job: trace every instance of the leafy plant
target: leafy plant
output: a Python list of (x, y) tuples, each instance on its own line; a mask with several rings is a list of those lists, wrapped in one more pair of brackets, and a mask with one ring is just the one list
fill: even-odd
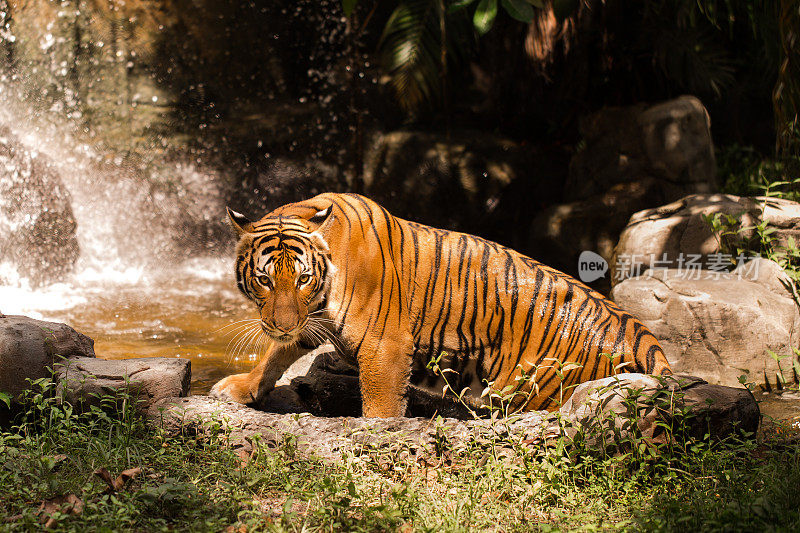
[(717, 213), (703, 214), (701, 215), (704, 221), (710, 229), (717, 243), (717, 248), (719, 252), (726, 255), (735, 256), (739, 255), (749, 248), (748, 244), (749, 240), (743, 233), (742, 218), (744, 212), (737, 215), (732, 215), (725, 213), (715, 212)]
[[(0, 520), (8, 530), (38, 530), (49, 521), (54, 531), (406, 531), (483, 531), (499, 528), (510, 531), (599, 530), (796, 530), (800, 524), (800, 493), (790, 489), (800, 483), (800, 445), (785, 426), (769, 427), (757, 441), (752, 435), (715, 442), (704, 438), (681, 438), (681, 419), (663, 423), (675, 436), (671, 441), (645, 442), (634, 426), (633, 414), (649, 409), (644, 391), (631, 391), (628, 407), (613, 427), (589, 424), (583, 431), (528, 441), (513, 438), (498, 429), (487, 438), (455, 444), (442, 433), (433, 456), (425, 456), (417, 443), (366, 446), (357, 450), (343, 449), (340, 461), (327, 462), (299, 453), (292, 439), (279, 443), (253, 438), (251, 450), (233, 449), (220, 421), (210, 420), (204, 430), (169, 434), (149, 428), (134, 414), (131, 403), (110, 397), (106, 404), (126, 405), (132, 415), (124, 419), (71, 409), (55, 395), (57, 384), (40, 381), (24, 403), (25, 413), (11, 429), (0, 430)], [(113, 477), (101, 478), (93, 473), (100, 466), (116, 473), (142, 467), (141, 473), (109, 493), (110, 484), (119, 485)], [(653, 409), (670, 408), (675, 399), (663, 394), (654, 399)], [(591, 440), (605, 430), (609, 449), (590, 447)]]
[(0, 391), (0, 402), (4, 403), (8, 409), (11, 407), (11, 396), (8, 394), (4, 392)]
[(389, 84), (393, 89), (399, 103), (406, 113), (412, 116), (430, 102), (440, 102), (445, 95), (450, 70), (465, 59), (471, 47), (468, 20), (463, 13), (447, 13), (443, 2), (428, 0), (406, 0), (400, 2), (387, 21), (378, 45), (381, 62), (390, 79)]
[[(460, 69), (473, 52), (476, 35), (481, 36), (490, 31), (494, 24), (500, 7), (511, 17), (523, 23), (531, 22), (535, 14), (533, 6), (540, 8), (544, 6), (543, 0), (400, 0), (385, 24), (378, 46), (378, 55), (399, 103), (408, 116), (414, 117), (420, 110), (437, 102), (448, 105), (448, 86), (452, 73)], [(357, 0), (342, 0), (342, 10), (349, 17), (357, 6)], [(470, 18), (469, 12), (474, 4), (474, 10)]]

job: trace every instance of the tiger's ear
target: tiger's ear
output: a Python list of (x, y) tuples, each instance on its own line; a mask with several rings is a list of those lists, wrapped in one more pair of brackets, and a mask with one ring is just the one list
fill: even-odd
[(252, 231), (252, 222), (243, 215), (227, 207), (226, 210), (231, 224), (239, 237)]
[(323, 225), (329, 218), (332, 210), (332, 205), (330, 205), (323, 209), (316, 212), (309, 220), (311, 227), (312, 231), (316, 231), (320, 229)]
[(312, 242), (319, 251), (326, 255), (330, 255), (330, 250), (326, 239), (324, 235), (327, 224), (331, 219), (332, 205), (329, 206), (315, 213), (309, 220), (311, 227), (310, 237)]

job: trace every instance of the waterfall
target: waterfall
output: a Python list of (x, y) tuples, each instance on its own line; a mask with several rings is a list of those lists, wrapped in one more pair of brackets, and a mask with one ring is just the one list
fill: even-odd
[(352, 87), (377, 83), (356, 76), (357, 57), (341, 57), (351, 42), (338, 0), (304, 1), (288, 3), (206, 3), (203, 10), (189, 13), (167, 3), (160, 8), (134, 1), (107, 6), (82, 0), (55, 2), (36, 0), (24, 3), (0, 3), (0, 312), (55, 306), (54, 290), (72, 294), (78, 302), (91, 288), (113, 283), (145, 287), (162, 279), (218, 280), (229, 275), (233, 240), (225, 219), (225, 205), (257, 217), (282, 203), (345, 186), (344, 169), (352, 167), (348, 149), (352, 144)]
[[(115, 284), (146, 286), (161, 277), (187, 276), (194, 278), (219, 279), (229, 273), (231, 242), (224, 220), (225, 192), (220, 185), (226, 181), (219, 171), (187, 159), (162, 160), (139, 166), (118, 154), (99, 151), (75, 135), (75, 124), (48, 114), (33, 113), (8, 90), (0, 90), (0, 291), (0, 312), (37, 315), (86, 303), (85, 293)], [(157, 173), (171, 177), (167, 183)]]

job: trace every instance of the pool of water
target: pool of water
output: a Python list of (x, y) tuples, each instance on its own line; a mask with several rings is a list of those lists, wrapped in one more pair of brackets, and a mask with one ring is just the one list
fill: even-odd
[(94, 339), (97, 357), (115, 359), (158, 356), (186, 358), (192, 361), (192, 393), (206, 393), (216, 381), (229, 374), (248, 371), (257, 357), (258, 337), (246, 342), (250, 338), (241, 321), (256, 318), (255, 308), (236, 290), (232, 272), (225, 261), (209, 263), (193, 263), (156, 275), (148, 275), (136, 270), (119, 274), (115, 277), (83, 274), (68, 282), (34, 290), (17, 287), (0, 287), (0, 311), (6, 314), (20, 314), (39, 319), (63, 322)]
[(800, 392), (796, 391), (788, 391), (768, 393), (760, 391), (756, 391), (754, 395), (759, 404), (762, 414), (766, 420), (782, 421), (788, 423), (791, 428), (796, 431), (800, 431)]

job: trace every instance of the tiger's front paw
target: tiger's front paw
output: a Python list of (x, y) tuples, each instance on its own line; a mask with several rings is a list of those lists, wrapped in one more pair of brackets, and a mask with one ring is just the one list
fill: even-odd
[(248, 374), (237, 374), (226, 377), (215, 384), (210, 391), (210, 396), (219, 399), (233, 401), (242, 404), (250, 404), (256, 402), (256, 398), (251, 385)]

